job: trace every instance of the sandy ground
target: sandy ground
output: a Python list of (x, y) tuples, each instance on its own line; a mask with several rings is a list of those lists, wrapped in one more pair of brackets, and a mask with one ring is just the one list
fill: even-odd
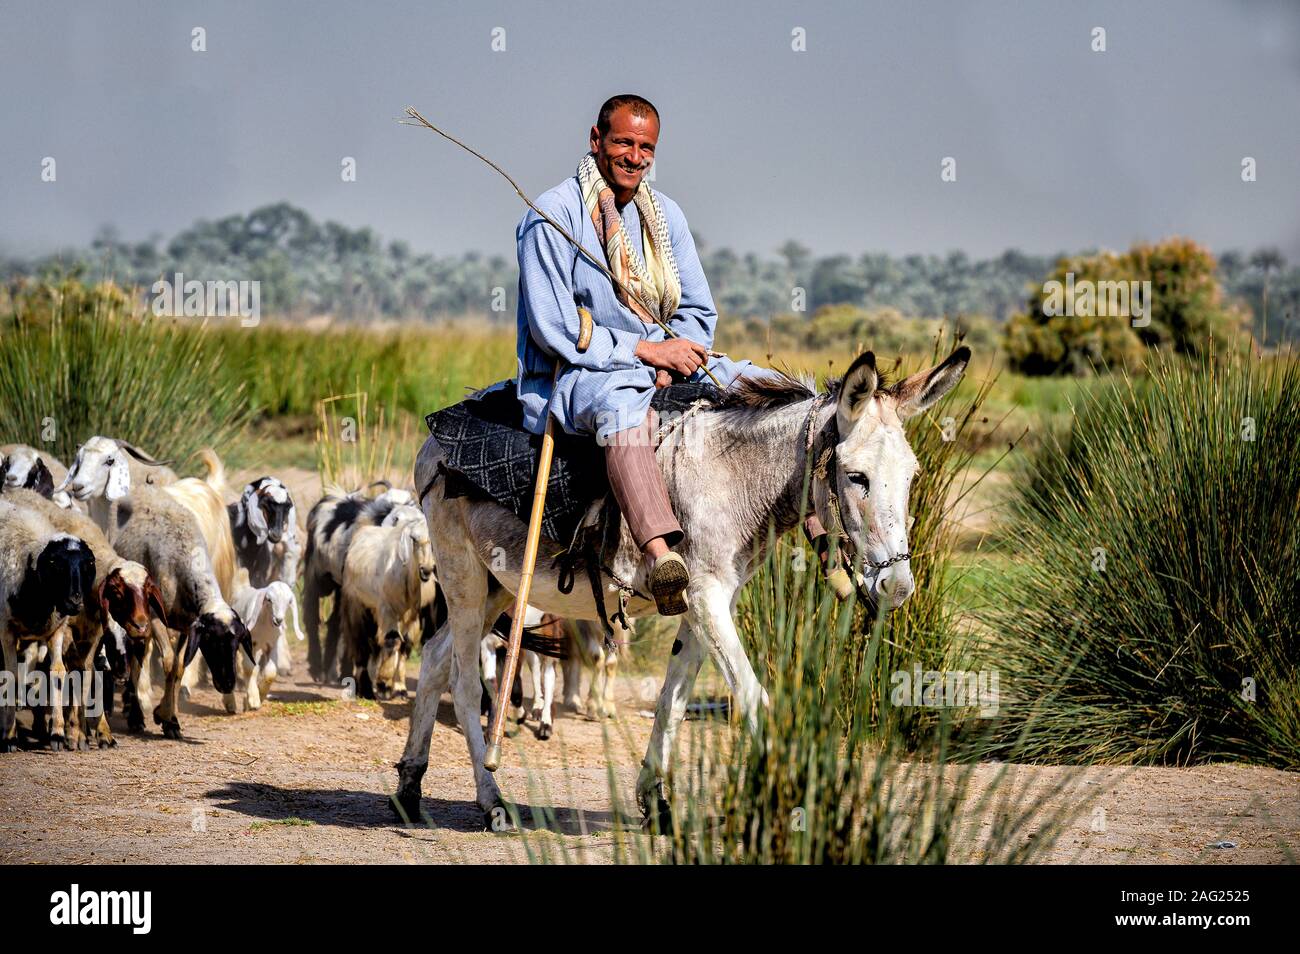
[[(526, 862), (526, 838), (482, 832), (464, 745), (448, 699), (444, 699), (424, 783), (426, 826), (403, 828), (389, 814), (388, 803), (407, 729), (407, 702), (373, 703), (340, 700), (339, 689), (310, 684), (302, 660), (261, 711), (228, 717), (211, 689), (199, 691), (181, 715), (184, 741), (166, 741), (153, 729), (141, 736), (128, 735), (120, 715), (112, 720), (121, 744), (113, 750), (54, 753), (36, 749), (0, 756), (0, 863), (101, 863)], [(1286, 846), (1300, 846), (1300, 776), (1257, 767), (1218, 765), (1187, 769), (1085, 769), (1075, 789), (1091, 798), (1090, 807), (1067, 828), (1046, 859), (1053, 862), (1277, 863), (1293, 859)], [(636, 766), (649, 734), (645, 679), (619, 678), (620, 717), (613, 723), (595, 723), (567, 711), (558, 715), (555, 737), (543, 743), (526, 727), (508, 746), (500, 778), (505, 795), (524, 805), (553, 806), (553, 821), (527, 825), (571, 861), (608, 861), (618, 830), (632, 829), (638, 822), (611, 807), (606, 754), (612, 757), (621, 798), (630, 811)], [(1070, 769), (1015, 766), (1013, 779), (1031, 794), (1044, 791)], [(975, 777), (976, 791), (992, 777), (998, 766), (981, 765)], [(1236, 848), (1207, 847), (1226, 839)]]

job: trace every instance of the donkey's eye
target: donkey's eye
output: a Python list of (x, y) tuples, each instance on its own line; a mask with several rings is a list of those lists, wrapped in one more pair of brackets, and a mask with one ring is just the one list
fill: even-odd
[(851, 482), (862, 487), (867, 491), (870, 487), (870, 483), (868, 478), (865, 474), (857, 472), (849, 472), (844, 476)]

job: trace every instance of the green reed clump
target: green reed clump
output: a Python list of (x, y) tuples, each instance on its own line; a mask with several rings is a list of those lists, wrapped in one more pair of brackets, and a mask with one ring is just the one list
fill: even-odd
[[(658, 819), (649, 833), (635, 827), (636, 813), (611, 770), (613, 860), (625, 863), (712, 864), (850, 864), (1032, 861), (1051, 850), (1063, 827), (1089, 805), (1076, 775), (1067, 775), (1032, 795), (1008, 778), (1009, 767), (954, 762), (949, 744), (951, 724), (940, 714), (931, 737), (921, 742), (900, 731), (899, 708), (890, 703), (888, 682), (879, 680), (877, 660), (886, 641), (883, 619), (867, 634), (859, 666), (839, 664), (861, 648), (852, 606), (832, 618), (833, 597), (806, 574), (797, 580), (783, 619), (769, 629), (768, 705), (760, 710), (753, 726), (710, 720), (684, 722), (670, 789), (671, 818)], [(557, 852), (553, 841), (536, 832), (526, 834), (525, 846), (531, 860), (549, 862), (575, 859)], [(534, 825), (544, 830), (564, 830), (553, 810), (535, 809)], [(766, 574), (775, 578), (778, 568), (768, 565)]]
[(1117, 376), (1083, 393), (1069, 429), (1045, 442), (1013, 503), (1007, 536), (1023, 569), (1012, 582), (991, 583), (996, 591), (986, 654), (1001, 668), (1006, 724), (1001, 743), (1022, 739), (1025, 754), (1035, 760), (1143, 764), (1239, 759), (1293, 769), (1300, 766), (1300, 642), (1295, 631), (1300, 608), (1300, 364), (1289, 356), (1261, 360), (1235, 355), (1203, 366), (1157, 355), (1140, 381)]
[(81, 442), (97, 434), (126, 439), (158, 456), (181, 463), (207, 444), (223, 450), (246, 422), (250, 408), (243, 387), (224, 373), (219, 353), (210, 348), (205, 330), (181, 319), (166, 319), (137, 314), (127, 293), (108, 282), (92, 287), (71, 279), (56, 283), (29, 283), (12, 289), (5, 299), (8, 308), (0, 317), (0, 442), (22, 442), (47, 451), (69, 464)]

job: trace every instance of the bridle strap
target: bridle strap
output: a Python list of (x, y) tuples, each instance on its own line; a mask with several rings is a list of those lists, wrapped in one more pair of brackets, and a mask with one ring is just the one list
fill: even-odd
[[(812, 471), (813, 482), (812, 491), (814, 513), (816, 509), (816, 485), (819, 480), (825, 487), (827, 499), (827, 511), (824, 525), (832, 541), (830, 554), (831, 560), (837, 560), (839, 541), (846, 538), (835, 482), (830, 476), (834, 473), (835, 449), (838, 443), (838, 428), (833, 415), (819, 434), (815, 432), (817, 413), (829, 398), (829, 394), (819, 394), (814, 400), (806, 430), (806, 452), (811, 459), (819, 436), (823, 438), (823, 446), (815, 461)], [(881, 561), (874, 561), (864, 558), (864, 565), (873, 569), (882, 570), (911, 558), (910, 550)]]

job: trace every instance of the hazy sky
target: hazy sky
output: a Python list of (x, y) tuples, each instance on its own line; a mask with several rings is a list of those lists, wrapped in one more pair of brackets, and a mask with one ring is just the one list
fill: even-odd
[[(1300, 2), (770, 2), (513, 3), (157, 2), (0, 2), (0, 249), (25, 253), (87, 242), (106, 223), (131, 240), (280, 200), (440, 255), (471, 249), (510, 253), (522, 205), (503, 179), (431, 133), (395, 123), (408, 102), (498, 161), (534, 196), (574, 172), (599, 103), (613, 92), (640, 91), (664, 116), (655, 186), (676, 199), (706, 243), (768, 254), (791, 236), (821, 253), (866, 251), (995, 254), (1010, 246), (1044, 253), (1188, 234), (1216, 249), (1273, 245), (1300, 260)], [(357, 159), (357, 182), (340, 181), (342, 157)], [(1241, 182), (1243, 156), (1256, 158), (1258, 182)], [(944, 156), (957, 159), (957, 182), (940, 182)], [(1091, 29), (1105, 27), (1107, 52), (1091, 51)], [(45, 156), (57, 161), (57, 182), (40, 181)], [(205, 28), (207, 52), (191, 51), (192, 28)], [(795, 27), (806, 30), (806, 53), (790, 49)], [(495, 27), (505, 28), (505, 52), (490, 48)]]

